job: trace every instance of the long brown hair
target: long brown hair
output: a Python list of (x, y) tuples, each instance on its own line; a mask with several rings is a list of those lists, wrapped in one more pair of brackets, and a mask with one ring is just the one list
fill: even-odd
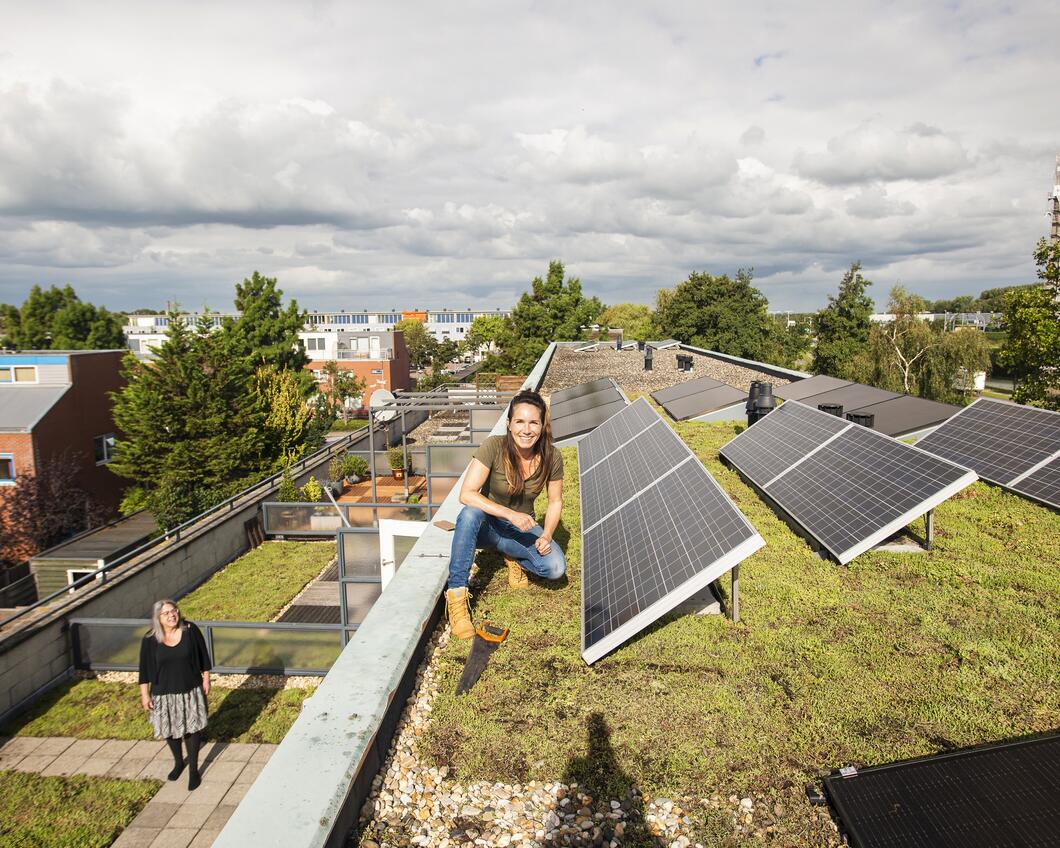
[(538, 409), (542, 418), (542, 431), (532, 450), (538, 461), (538, 468), (535, 476), (540, 478), (539, 484), (531, 493), (537, 496), (546, 485), (552, 466), (554, 451), (549, 411), (541, 395), (535, 391), (523, 390), (516, 394), (510, 402), (507, 415), (509, 427), (505, 434), (504, 457), (504, 467), (509, 496), (514, 496), (524, 489), (526, 481), (523, 477), (515, 445), (510, 433), (510, 424), (515, 407), (520, 404), (528, 404)]

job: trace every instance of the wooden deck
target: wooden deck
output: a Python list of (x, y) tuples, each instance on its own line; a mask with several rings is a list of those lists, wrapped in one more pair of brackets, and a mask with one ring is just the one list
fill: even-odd
[[(342, 493), (336, 500), (340, 503), (372, 503), (372, 487), (370, 479), (352, 485), (346, 484)], [(376, 501), (383, 503), (389, 503), (393, 495), (404, 495), (404, 481), (395, 479), (391, 476), (381, 476), (376, 479), (377, 492)], [(422, 476), (409, 476), (408, 485), (409, 494), (419, 494), (422, 500), (426, 495), (426, 478)]]

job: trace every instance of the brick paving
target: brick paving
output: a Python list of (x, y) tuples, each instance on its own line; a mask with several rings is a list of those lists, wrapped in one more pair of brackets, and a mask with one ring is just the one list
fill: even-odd
[(0, 737), (0, 769), (60, 776), (79, 774), (117, 778), (164, 781), (164, 785), (113, 844), (111, 848), (206, 848), (211, 845), (274, 751), (276, 745), (208, 742), (203, 744), (200, 753), (201, 786), (193, 792), (187, 791), (187, 771), (176, 782), (165, 781), (173, 760), (165, 743), (160, 741), (80, 740), (68, 737)]

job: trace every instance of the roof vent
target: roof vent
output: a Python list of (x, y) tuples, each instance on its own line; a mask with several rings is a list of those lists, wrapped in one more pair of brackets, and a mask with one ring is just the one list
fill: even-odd
[(846, 416), (847, 420), (859, 425), (872, 429), (874, 428), (874, 414), (870, 413), (858, 413), (848, 413)]
[(834, 416), (842, 418), (843, 416), (843, 406), (840, 404), (830, 404), (827, 403), (823, 404), (819, 404), (817, 408), (821, 411)]

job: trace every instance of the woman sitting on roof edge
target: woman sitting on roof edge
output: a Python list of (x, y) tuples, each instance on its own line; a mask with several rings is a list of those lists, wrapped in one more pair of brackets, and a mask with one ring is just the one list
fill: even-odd
[[(508, 408), (507, 432), (502, 436), (490, 436), (482, 444), (471, 461), (460, 491), (460, 501), (464, 506), (457, 519), (452, 545), (446, 603), (453, 636), (462, 639), (473, 638), (475, 631), (470, 614), (468, 584), (476, 547), (499, 550), (507, 563), (509, 586), (522, 589), (529, 585), (526, 570), (541, 578), (556, 580), (564, 575), (566, 567), (564, 553), (552, 539), (562, 512), (563, 460), (553, 444), (550, 420), (544, 400), (536, 391), (523, 390), (514, 396)], [(534, 519), (534, 499), (547, 486), (548, 503), (543, 528)]]

